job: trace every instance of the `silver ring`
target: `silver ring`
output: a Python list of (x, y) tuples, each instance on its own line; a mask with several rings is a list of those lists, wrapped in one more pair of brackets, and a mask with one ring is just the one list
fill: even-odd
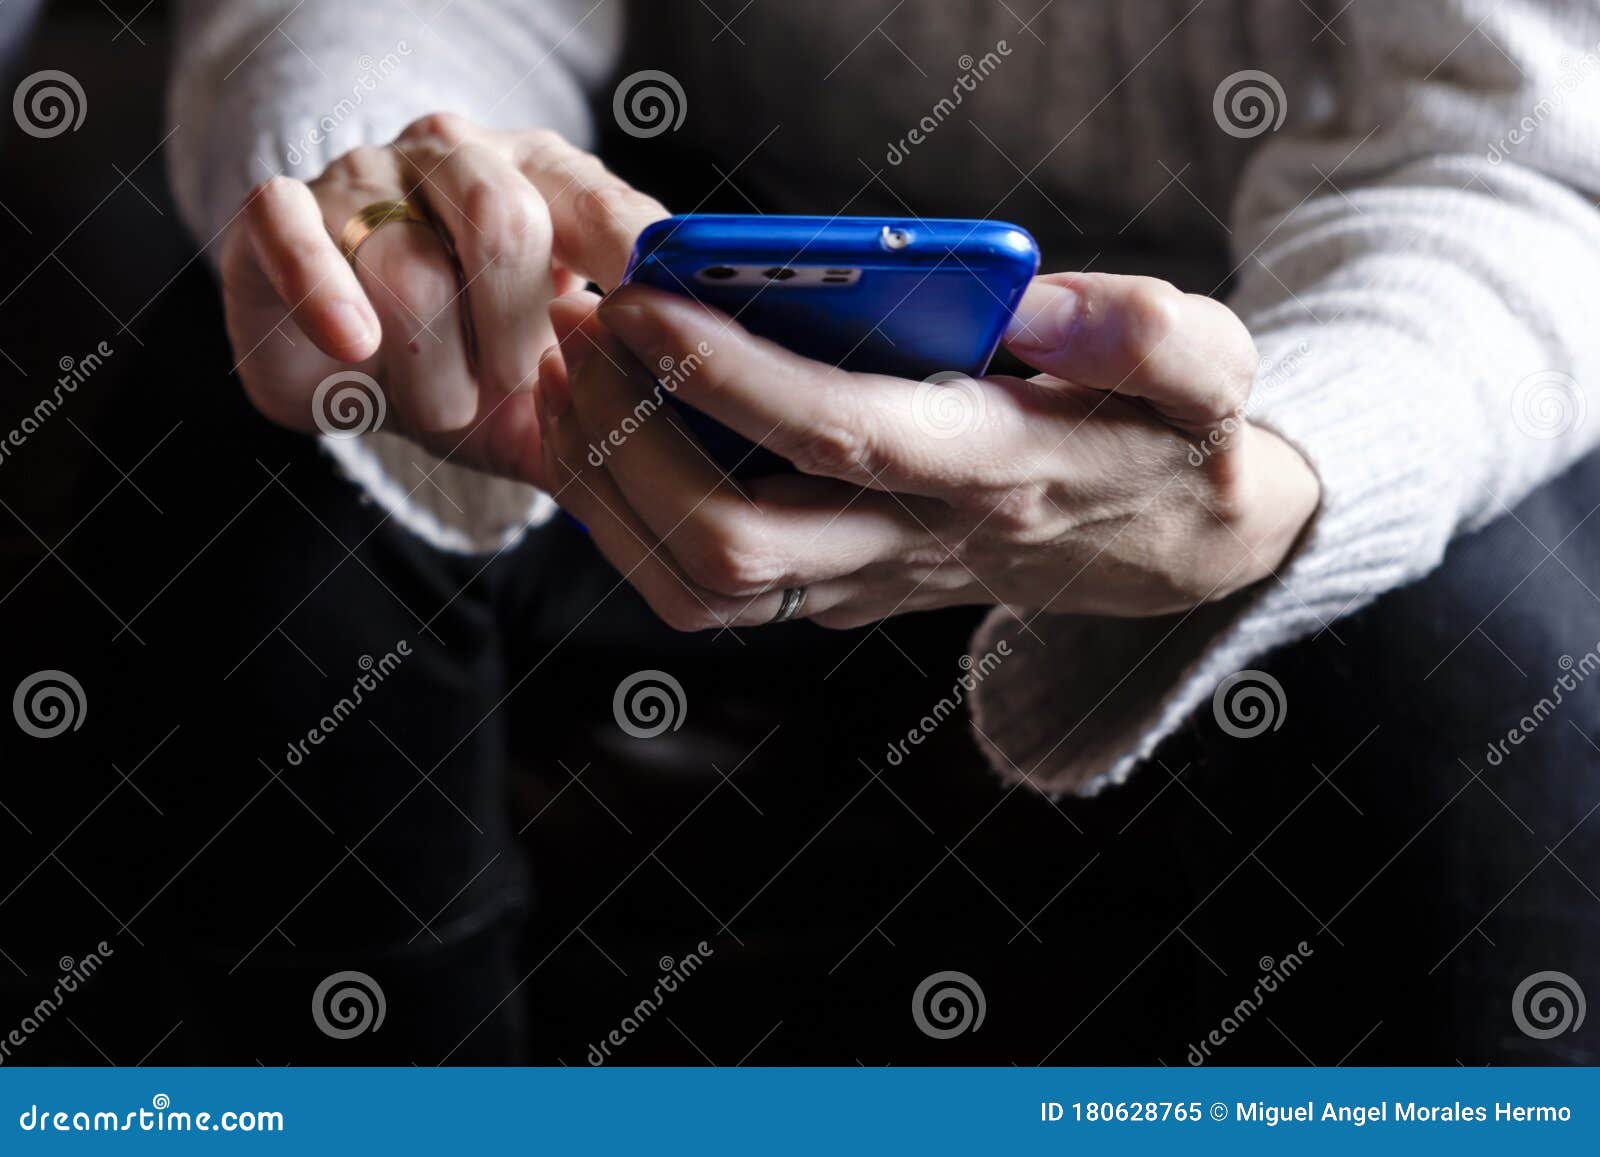
[(769, 621), (769, 625), (786, 622), (797, 617), (804, 603), (807, 592), (807, 587), (784, 588), (781, 604), (774, 616)]

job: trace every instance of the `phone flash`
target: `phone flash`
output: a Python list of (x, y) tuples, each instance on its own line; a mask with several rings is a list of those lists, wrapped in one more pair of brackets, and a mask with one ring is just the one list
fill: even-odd
[(881, 242), (884, 247), (892, 251), (902, 250), (910, 244), (912, 239), (911, 233), (907, 230), (895, 228), (885, 225), (881, 233)]

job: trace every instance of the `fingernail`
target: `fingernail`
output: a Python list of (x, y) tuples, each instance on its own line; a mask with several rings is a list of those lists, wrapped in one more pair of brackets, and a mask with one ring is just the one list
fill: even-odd
[(653, 365), (657, 360), (665, 340), (664, 330), (654, 312), (637, 305), (602, 305), (602, 318), (607, 328), (643, 362)]
[(1049, 284), (1035, 284), (1027, 290), (1006, 332), (1005, 343), (1014, 349), (1038, 351), (1059, 349), (1066, 344), (1080, 316), (1081, 297), (1071, 289)]
[(355, 304), (339, 299), (330, 306), (330, 318), (334, 333), (341, 344), (351, 348), (365, 347), (375, 335), (373, 328), (365, 312)]

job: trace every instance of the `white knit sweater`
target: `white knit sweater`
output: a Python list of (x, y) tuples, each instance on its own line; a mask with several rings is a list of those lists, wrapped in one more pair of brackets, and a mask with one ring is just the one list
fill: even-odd
[[(646, 63), (694, 81), (683, 138), (711, 150), (758, 122), (739, 176), (791, 209), (830, 213), (860, 189), (893, 188), (903, 212), (1020, 217), (1017, 198), (1032, 198), (1028, 227), (1060, 234), (1099, 269), (1149, 268), (1148, 252), (1209, 242), (1232, 252), (1229, 303), (1252, 330), (1264, 363), (1249, 417), (1296, 444), (1321, 477), (1323, 504), (1296, 555), (1273, 577), (1224, 602), (1160, 620), (1111, 620), (996, 610), (971, 645), (976, 656), (1007, 640), (1010, 652), (975, 695), (975, 728), (997, 771), (1052, 790), (1088, 792), (1122, 778), (1231, 674), (1436, 567), (1451, 537), (1482, 525), (1592, 447), (1600, 428), (1600, 324), (1594, 323), (1600, 230), (1600, 7), (1577, 0), (1356, 0), (1349, 5), (1263, 0), (1058, 0), (1027, 27), (1002, 4), (886, 1), (732, 7), (718, 20), (697, 4), (654, 6)], [(503, 127), (554, 126), (581, 143), (592, 139), (585, 95), (604, 108), (627, 15), (620, 0), (457, 0), (443, 7), (371, 0), (187, 0), (172, 98), (171, 172), (185, 216), (202, 242), (224, 229), (251, 183), (280, 170), (307, 177), (351, 146), (386, 141), (414, 116), (443, 108)], [(415, 531), (452, 550), (493, 550), (551, 511), (548, 498), (449, 466), (433, 476), (451, 495), (411, 484), (422, 452), (381, 435), (326, 445), (352, 477)], [(963, 106), (901, 165), (885, 166), (885, 144), (902, 140), (979, 57), (1005, 43), (1001, 68), (964, 93)], [(1265, 124), (1228, 99), (1239, 84), (1268, 93)], [(399, 68), (372, 82), (387, 57)]]

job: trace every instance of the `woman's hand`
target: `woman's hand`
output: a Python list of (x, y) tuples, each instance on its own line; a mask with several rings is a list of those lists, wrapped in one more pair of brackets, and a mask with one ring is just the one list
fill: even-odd
[[(590, 280), (607, 287), (619, 280), (637, 232), (666, 210), (612, 175), (598, 160), (548, 131), (496, 133), (458, 117), (438, 113), (416, 121), (388, 146), (346, 152), (309, 184), (279, 176), (254, 189), (223, 244), (221, 264), (228, 331), (246, 392), (263, 415), (290, 428), (307, 431), (343, 427), (338, 391), (317, 388), (342, 371), (366, 374), (384, 391), (385, 427), (408, 435), (432, 452), (498, 474), (540, 485), (542, 461), (531, 394), (540, 357), (553, 341), (546, 309), (553, 298)], [(353, 269), (335, 241), (354, 212), (371, 202), (406, 198), (418, 205), (445, 236), (417, 224), (392, 223), (379, 228), (360, 248)]]
[[(906, 611), (973, 603), (1117, 616), (1160, 615), (1218, 599), (1269, 574), (1285, 558), (1319, 503), (1319, 485), (1308, 465), (1288, 443), (1240, 418), (1257, 369), (1257, 356), (1247, 330), (1224, 305), (1148, 278), (1064, 273), (1034, 280), (1006, 337), (1008, 348), (1041, 375), (923, 383), (846, 372), (806, 360), (751, 335), (713, 308), (644, 287), (626, 287), (601, 303), (589, 293), (564, 297), (551, 308), (561, 347), (544, 360), (539, 391), (547, 474), (560, 501), (588, 526), (598, 545), (668, 624), (685, 629), (765, 623), (779, 610), (783, 588), (808, 587), (802, 614), (827, 627), (853, 627)], [(792, 462), (801, 472), (734, 484), (703, 454), (666, 407), (652, 372), (665, 367), (678, 397)]]

